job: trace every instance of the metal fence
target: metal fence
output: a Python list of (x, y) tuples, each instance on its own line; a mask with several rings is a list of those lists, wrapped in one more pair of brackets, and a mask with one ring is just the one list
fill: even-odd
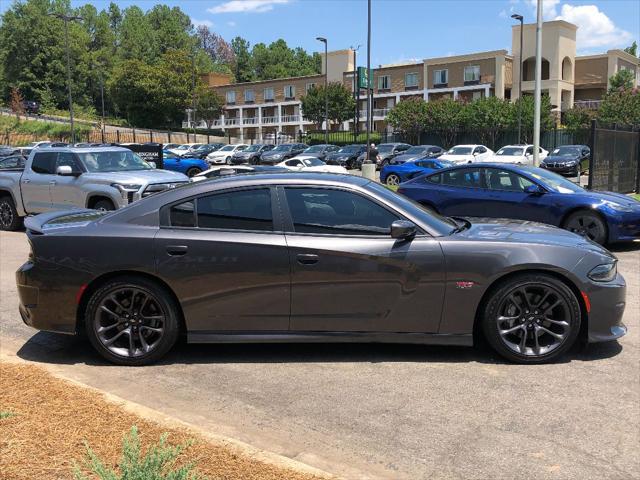
[(640, 128), (614, 125), (612, 126), (598, 125), (595, 121), (592, 125), (592, 150), (589, 169), (588, 189), (611, 191), (622, 193), (640, 192)]

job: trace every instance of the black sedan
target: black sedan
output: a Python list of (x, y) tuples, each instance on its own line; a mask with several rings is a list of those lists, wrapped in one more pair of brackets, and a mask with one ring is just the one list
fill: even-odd
[(260, 158), (263, 153), (270, 151), (276, 146), (272, 144), (254, 144), (243, 150), (237, 151), (232, 155), (231, 160), (231, 164), (237, 165), (244, 164), (256, 165), (260, 163)]
[(309, 147), (302, 152), (301, 155), (317, 158), (320, 160), (325, 161), (326, 156), (331, 153), (336, 152), (340, 149), (338, 146), (330, 144), (317, 144)]
[(181, 156), (183, 158), (193, 158), (206, 159), (207, 155), (218, 150), (226, 145), (222, 143), (214, 143), (202, 145), (193, 150), (189, 151)]
[(472, 345), (480, 331), (497, 352), (513, 362), (536, 363), (554, 360), (567, 351), (580, 335), (589, 342), (613, 340), (627, 332), (621, 321), (625, 304), (625, 282), (616, 270), (616, 258), (604, 248), (558, 228), (525, 222), (445, 218), (431, 212), (375, 182), (349, 175), (287, 173), (238, 175), (194, 183), (142, 199), (121, 210), (52, 212), (28, 218), (25, 223), (31, 250), (28, 261), (15, 273), (23, 322), (37, 329), (73, 334), (84, 331), (97, 351), (113, 363), (136, 365), (152, 363), (167, 353), (182, 334), (190, 342), (396, 342), (457, 345)]
[(391, 165), (398, 165), (406, 163), (404, 162), (415, 160), (421, 158), (436, 158), (446, 152), (442, 147), (431, 145), (416, 145), (418, 146), (413, 146), (401, 154), (396, 156), (388, 162)]
[(590, 148), (585, 145), (565, 145), (555, 149), (541, 162), (540, 166), (554, 172), (562, 174), (570, 174), (576, 176), (589, 169)]
[(283, 161), (284, 160), (291, 158), (303, 152), (308, 147), (306, 144), (298, 143), (290, 143), (288, 144), (281, 144), (270, 150), (261, 154), (260, 159), (260, 163), (264, 165), (274, 165)]
[(326, 156), (325, 161), (328, 165), (339, 165), (349, 169), (353, 169), (359, 166), (358, 159), (366, 150), (366, 145), (358, 144), (352, 144), (341, 147), (337, 152), (330, 153)]

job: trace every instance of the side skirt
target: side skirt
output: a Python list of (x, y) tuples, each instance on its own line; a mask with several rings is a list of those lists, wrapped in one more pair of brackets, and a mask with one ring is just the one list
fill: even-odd
[(416, 333), (374, 332), (247, 332), (240, 333), (236, 332), (210, 332), (202, 331), (188, 333), (187, 338), (188, 343), (396, 343), (463, 346), (473, 346), (473, 334), (438, 334)]

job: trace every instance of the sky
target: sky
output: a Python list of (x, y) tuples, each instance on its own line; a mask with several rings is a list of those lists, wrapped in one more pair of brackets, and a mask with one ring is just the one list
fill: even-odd
[[(372, 66), (427, 58), (501, 49), (511, 50), (511, 27), (514, 22), (510, 17), (513, 12), (524, 15), (526, 23), (535, 23), (535, 0), (372, 0), (372, 36), (371, 59)], [(189, 15), (194, 23), (206, 25), (229, 41), (237, 35), (244, 37), (252, 44), (263, 42), (267, 44), (283, 37), (291, 47), (301, 46), (308, 51), (318, 51), (324, 47), (314, 38), (321, 36), (329, 38), (329, 50), (360, 46), (358, 64), (365, 65), (367, 34), (367, 2), (362, 0), (137, 0), (113, 0), (123, 8), (135, 4), (146, 10), (158, 2), (178, 6)], [(602, 53), (611, 48), (624, 48), (636, 40), (640, 44), (640, 0), (544, 0), (544, 19), (548, 20), (560, 18), (578, 24), (577, 43), (578, 54)], [(110, 0), (91, 0), (98, 9), (107, 7)], [(89, 2), (72, 0), (74, 6)], [(0, 0), (6, 7), (8, 0)]]

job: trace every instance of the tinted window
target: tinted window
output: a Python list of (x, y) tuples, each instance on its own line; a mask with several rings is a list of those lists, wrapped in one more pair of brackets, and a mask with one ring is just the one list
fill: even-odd
[(81, 171), (81, 169), (73, 153), (67, 152), (62, 152), (57, 155), (57, 159), (54, 171), (56, 171), (58, 167), (63, 166), (67, 166), (71, 167), (72, 171), (76, 172)]
[(11, 156), (0, 159), (0, 169), (21, 168), (24, 166), (24, 161), (22, 157), (18, 156)]
[(31, 168), (35, 173), (46, 174), (54, 174), (55, 169), (55, 165), (57, 153), (51, 152), (45, 153), (35, 153), (32, 163)]
[(438, 173), (438, 174), (428, 176), (425, 180), (429, 182), (429, 183), (440, 184), (441, 182), (442, 174)]
[(247, 190), (216, 194), (198, 198), (197, 203), (198, 228), (210, 228), (244, 230), (256, 230), (269, 231), (273, 230), (273, 225), (271, 203), (271, 195), (269, 189), (260, 189), (256, 190)]
[(446, 185), (462, 187), (473, 187), (477, 188), (481, 187), (480, 172), (476, 167), (475, 169), (461, 169), (448, 171), (443, 173), (443, 183)]
[(491, 169), (487, 169), (485, 173), (488, 185), (491, 190), (506, 191), (524, 192), (525, 188), (534, 184), (529, 180), (517, 174), (507, 170)]
[(170, 222), (171, 226), (180, 227), (196, 227), (195, 216), (195, 210), (193, 201), (189, 201), (178, 205), (174, 205), (170, 210)]
[(355, 235), (383, 235), (389, 233), (391, 224), (399, 217), (372, 201), (360, 195), (349, 192), (338, 190), (303, 188), (286, 188), (286, 196), (296, 232), (305, 233)]

